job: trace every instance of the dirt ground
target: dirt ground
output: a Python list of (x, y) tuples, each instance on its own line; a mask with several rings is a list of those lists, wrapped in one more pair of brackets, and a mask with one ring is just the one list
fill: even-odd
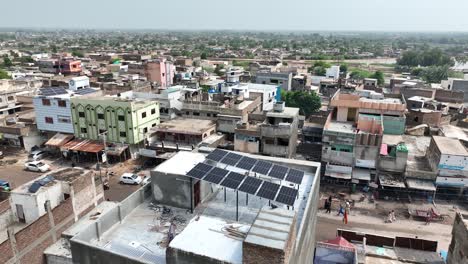
[[(397, 236), (418, 237), (424, 239), (438, 241), (438, 250), (447, 250), (451, 240), (451, 235), (452, 227), (456, 212), (460, 211), (464, 213), (468, 212), (464, 206), (448, 203), (443, 204), (439, 203), (434, 204), (418, 201), (420, 202), (407, 203), (396, 201), (386, 201), (378, 200), (371, 202), (367, 198), (362, 201), (359, 201), (363, 193), (359, 192), (351, 194), (343, 190), (334, 190), (331, 192), (329, 188), (322, 188), (321, 193), (321, 201), (319, 208), (323, 206), (323, 201), (331, 194), (338, 196), (333, 201), (332, 213), (327, 215), (322, 208), (318, 214), (318, 223), (316, 229), (316, 235), (317, 241), (332, 239), (336, 237), (336, 232), (337, 228), (352, 230), (394, 237)], [(416, 209), (422, 209), (427, 210), (431, 208), (443, 216), (443, 220), (438, 221), (434, 221), (427, 225), (424, 220), (411, 216), (410, 212)], [(339, 205), (345, 199), (354, 201), (347, 226), (342, 221), (342, 216), (337, 216)], [(395, 210), (397, 221), (393, 223), (385, 223), (386, 218), (390, 210)]]

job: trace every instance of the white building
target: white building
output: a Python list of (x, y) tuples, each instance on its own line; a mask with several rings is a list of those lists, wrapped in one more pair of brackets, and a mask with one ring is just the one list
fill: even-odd
[(278, 86), (274, 85), (262, 84), (246, 83), (242, 83), (237, 85), (231, 86), (225, 86), (221, 88), (221, 92), (229, 94), (237, 95), (242, 96), (246, 99), (250, 99), (252, 100), (258, 97), (259, 93), (262, 98), (262, 111), (268, 111), (273, 109), (273, 105), (275, 104), (278, 91)]
[(338, 80), (340, 72), (340, 67), (339, 65), (335, 65), (328, 68), (326, 70), (326, 76), (327, 78), (331, 78), (335, 80)]
[(73, 96), (98, 96), (102, 94), (98, 89), (89, 88), (89, 78), (85, 77), (75, 77), (70, 80), (68, 89), (64, 87), (49, 87), (40, 89), (38, 96), (34, 97), (33, 102), (36, 114), (36, 121), (38, 130), (42, 131), (57, 132), (73, 134), (74, 130), (71, 117), (70, 98)]

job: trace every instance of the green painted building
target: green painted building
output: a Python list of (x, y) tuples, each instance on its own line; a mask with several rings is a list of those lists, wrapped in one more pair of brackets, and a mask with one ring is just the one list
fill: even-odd
[(142, 142), (146, 133), (153, 127), (160, 123), (159, 107), (159, 103), (155, 101), (145, 100), (123, 99), (125, 98), (105, 96), (107, 97), (85, 98), (71, 98), (71, 105), (72, 119), (75, 137), (96, 140), (102, 139), (99, 135), (107, 132), (107, 141), (116, 143), (135, 144)]

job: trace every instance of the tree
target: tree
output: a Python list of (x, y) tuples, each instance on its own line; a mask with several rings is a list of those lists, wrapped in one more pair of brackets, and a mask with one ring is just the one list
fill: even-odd
[(357, 80), (361, 80), (370, 76), (371, 76), (371, 73), (367, 71), (359, 69), (355, 68), (357, 69), (353, 69), (350, 74), (350, 78), (353, 79)]
[(344, 73), (347, 73), (348, 69), (348, 64), (344, 63), (343, 62), (340, 66), (340, 71)]
[(11, 79), (11, 77), (7, 74), (8, 73), (4, 71), (0, 69), (0, 79)]
[(222, 64), (217, 64), (215, 70), (214, 68), (214, 73), (219, 76), (223, 76), (225, 74), (220, 70), (224, 69), (224, 65)]
[(82, 58), (84, 57), (84, 55), (81, 51), (75, 50), (73, 51), (72, 52), (72, 56)]
[(201, 53), (200, 57), (201, 59), (206, 60), (207, 58), (207, 53), (203, 52), (204, 53)]
[(11, 60), (6, 56), (3, 58), (3, 66), (6, 67), (11, 67), (13, 64)]
[(326, 69), (331, 67), (332, 66), (328, 63), (323, 61), (315, 61), (313, 65), (312, 66), (308, 68), (308, 71), (313, 73), (314, 75), (321, 76), (325, 76), (326, 74)]
[(315, 92), (295, 91), (281, 91), (281, 97), (282, 99), (288, 107), (295, 107), (300, 108), (301, 112), (307, 117), (311, 114), (319, 110), (321, 106), (321, 100), (319, 96)]
[(382, 71), (376, 71), (375, 73), (369, 76), (369, 78), (372, 78), (377, 79), (377, 82), (379, 86), (383, 86), (385, 84), (385, 80), (384, 75)]

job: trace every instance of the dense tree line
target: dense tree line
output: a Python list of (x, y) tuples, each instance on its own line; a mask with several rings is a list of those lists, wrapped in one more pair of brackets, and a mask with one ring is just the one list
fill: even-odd
[(421, 50), (412, 50), (404, 52), (401, 57), (397, 60), (397, 64), (403, 66), (407, 66), (411, 67), (422, 66), (424, 67), (429, 66), (442, 66), (446, 65), (453, 66), (455, 61), (448, 55), (438, 48), (428, 48)]
[(319, 110), (321, 106), (321, 100), (319, 96), (315, 92), (297, 91), (281, 91), (281, 97), (282, 99), (288, 107), (296, 107), (300, 109), (300, 113), (308, 117), (313, 113)]

